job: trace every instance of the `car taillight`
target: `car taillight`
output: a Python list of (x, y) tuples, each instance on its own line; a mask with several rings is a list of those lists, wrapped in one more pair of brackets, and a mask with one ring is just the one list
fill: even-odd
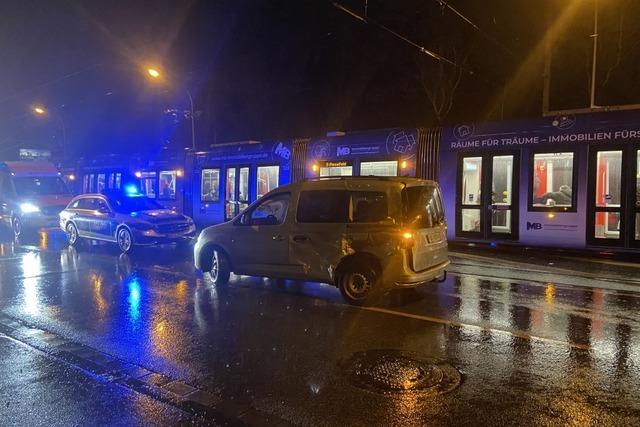
[(415, 239), (414, 233), (409, 231), (406, 231), (401, 233), (401, 244), (403, 248), (409, 248), (413, 247)]

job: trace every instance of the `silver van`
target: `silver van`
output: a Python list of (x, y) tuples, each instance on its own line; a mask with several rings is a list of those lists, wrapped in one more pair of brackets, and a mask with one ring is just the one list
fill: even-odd
[(393, 287), (413, 287), (445, 276), (448, 263), (445, 216), (439, 186), (435, 182), (413, 178), (379, 177), (337, 177), (307, 180), (277, 188), (255, 202), (231, 221), (204, 229), (199, 236), (194, 249), (196, 267), (209, 274), (213, 283), (222, 284), (228, 282), (231, 271), (238, 274), (323, 282), (337, 286), (346, 300), (354, 304), (364, 303), (372, 295)]

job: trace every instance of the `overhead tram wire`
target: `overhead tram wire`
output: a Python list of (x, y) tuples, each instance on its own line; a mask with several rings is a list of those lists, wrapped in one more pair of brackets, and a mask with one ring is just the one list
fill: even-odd
[(417, 49), (428, 56), (438, 61), (444, 62), (454, 67), (459, 68), (473, 76), (474, 72), (466, 69), (457, 64), (453, 61), (443, 56), (424, 47), (402, 35), (391, 29), (379, 23), (368, 18), (368, 16), (362, 16), (342, 5), (336, 2), (332, 2), (334, 7), (366, 24), (370, 24), (390, 34)]
[(503, 44), (493, 37), (484, 31), (477, 25), (472, 21), (444, 0), (433, 0), (442, 8), (446, 8), (451, 11), (461, 19), (480, 33), (484, 37), (498, 46), (512, 57), (515, 56), (512, 51)]

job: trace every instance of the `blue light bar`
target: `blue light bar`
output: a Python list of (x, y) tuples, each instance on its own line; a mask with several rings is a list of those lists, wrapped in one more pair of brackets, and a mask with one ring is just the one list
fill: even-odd
[(139, 194), (138, 189), (135, 184), (128, 184), (130, 185), (126, 185), (124, 189), (126, 194), (131, 196), (136, 195), (140, 195), (140, 192)]

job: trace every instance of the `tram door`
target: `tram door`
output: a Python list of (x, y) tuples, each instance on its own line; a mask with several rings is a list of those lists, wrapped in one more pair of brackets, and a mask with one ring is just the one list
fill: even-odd
[(640, 150), (638, 145), (621, 146), (591, 147), (589, 161), (589, 179), (587, 227), (587, 240), (590, 245), (606, 245), (624, 247), (640, 247)]
[(226, 169), (225, 214), (225, 221), (230, 220), (246, 208), (249, 204), (249, 167), (229, 167)]
[(456, 234), (461, 237), (503, 239), (517, 239), (518, 233), (518, 198), (519, 154), (514, 152), (492, 154), (464, 155), (459, 157), (458, 165), (456, 209)]

